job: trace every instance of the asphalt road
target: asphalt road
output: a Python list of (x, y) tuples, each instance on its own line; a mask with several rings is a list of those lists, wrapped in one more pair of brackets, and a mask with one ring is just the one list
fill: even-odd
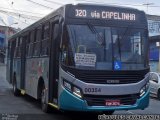
[[(15, 97), (12, 92), (12, 86), (7, 83), (7, 81), (0, 78), (0, 107), (1, 119), (7, 117), (5, 116), (9, 115), (9, 117), (17, 117), (21, 120), (21, 119), (24, 120), (80, 120), (84, 119), (93, 120), (97, 120), (98, 118), (98, 112), (97, 114), (93, 113), (77, 113), (69, 112), (71, 113), (60, 112), (52, 110), (53, 111), (49, 114), (43, 113), (40, 108), (40, 104), (34, 99), (28, 96), (25, 96)], [(132, 115), (132, 114), (136, 115), (141, 114), (160, 114), (160, 101), (154, 98), (151, 98), (150, 100), (150, 104), (148, 108), (144, 110), (137, 110), (121, 111), (117, 111), (113, 114), (117, 114), (121, 115), (122, 114), (128, 114)], [(19, 116), (16, 116), (17, 115)]]
[[(0, 120), (17, 120), (17, 119), (12, 119), (13, 118), (18, 118), (18, 119), (19, 120), (84, 120), (96, 120), (98, 119), (98, 115), (101, 115), (101, 113), (80, 113), (72, 112), (68, 113), (64, 112), (60, 112), (53, 110), (52, 111), (50, 114), (43, 113), (41, 110), (40, 105), (36, 100), (26, 95), (25, 96), (15, 97), (12, 92), (12, 87), (6, 80), (6, 68), (4, 65), (0, 65)], [(138, 110), (120, 111), (115, 111), (114, 115), (129, 114), (129, 115), (150, 114), (159, 114), (160, 116), (160, 101), (154, 98), (151, 98), (150, 100), (150, 104), (148, 108), (144, 110)]]

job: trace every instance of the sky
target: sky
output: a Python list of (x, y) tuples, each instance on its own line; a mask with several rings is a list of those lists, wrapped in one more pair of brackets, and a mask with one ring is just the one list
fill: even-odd
[(72, 3), (72, 4), (85, 2), (90, 3), (114, 5), (117, 5), (130, 7), (137, 8), (137, 9), (145, 11), (148, 14), (155, 15), (159, 15), (160, 17), (160, 0), (104, 0), (62, 0), (56, 1), (58, 0), (1, 0), (0, 5), (0, 25), (8, 26), (22, 29), (30, 25), (46, 15), (58, 8), (64, 4), (67, 4)]

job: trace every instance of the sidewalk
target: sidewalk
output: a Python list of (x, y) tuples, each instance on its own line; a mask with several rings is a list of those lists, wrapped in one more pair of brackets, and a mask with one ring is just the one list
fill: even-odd
[(6, 79), (6, 65), (2, 64), (0, 64), (0, 91), (4, 90), (5, 89), (12, 88), (12, 87), (8, 82)]

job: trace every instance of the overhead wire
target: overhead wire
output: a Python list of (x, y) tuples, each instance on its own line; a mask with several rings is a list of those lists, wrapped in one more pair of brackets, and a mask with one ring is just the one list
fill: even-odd
[[(44, 16), (45, 14), (38, 13), (27, 11), (16, 9), (15, 8), (14, 11), (18, 11), (19, 12), (32, 14), (37, 15), (37, 14), (41, 16)], [(12, 10), (14, 9), (11, 9), (3, 7), (0, 6), (0, 9), (4, 10), (2, 9), (8, 10)]]
[(0, 18), (1, 22), (6, 26), (7, 26), (6, 22), (2, 19), (4, 18)]
[(48, 2), (59, 5), (63, 5), (65, 4), (61, 3), (49, 0), (42, 0)]
[(55, 9), (48, 6), (43, 5), (34, 1), (30, 0), (26, 0), (40, 6), (50, 9)]
[[(12, 15), (13, 18), (19, 21), (28, 25), (30, 25), (30, 23), (25, 22), (13, 16)], [(11, 16), (6, 13), (1, 13), (8, 16)]]
[(74, 0), (76, 1), (80, 1), (84, 2), (82, 1), (87, 2), (94, 3), (92, 2), (100, 4), (104, 4), (117, 5), (122, 5), (125, 6), (123, 5), (136, 6), (147, 6), (148, 5), (148, 7), (160, 7), (160, 6), (156, 5), (143, 4), (128, 4), (124, 3), (126, 4), (117, 3), (113, 3), (101, 2), (89, 0)]
[[(19, 19), (14, 17), (13, 16), (14, 15), (8, 15), (9, 13), (8, 11), (6, 14), (9, 16), (12, 16), (12, 18), (13, 18), (21, 22), (22, 23), (26, 23), (24, 24), (30, 25), (26, 22), (26, 18), (25, 20), (24, 18), (25, 22), (20, 20), (20, 17), (22, 16), (18, 15)], [(12, 9), (13, 10), (14, 10), (13, 5), (12, 7), (13, 3), (14, 3), (13, 1), (11, 6), (11, 4), (7, 1), (6, 1), (8, 4)], [(1, 12), (2, 12), (2, 11), (1, 10)], [(4, 14), (5, 14), (5, 13), (4, 13)]]
[(9, 14), (18, 16), (23, 18), (35, 20), (42, 18), (43, 17), (41, 17), (30, 15), (23, 14), (9, 11), (1, 10), (0, 11), (2, 13), (8, 13)]
[[(26, 19), (33, 20), (37, 20), (43, 17), (44, 15), (40, 17), (38, 16), (32, 15), (28, 15), (27, 13), (27, 15), (23, 13), (24, 14), (18, 12), (24, 12), (34, 14), (36, 13), (26, 11), (22, 11), (14, 9), (13, 6), (12, 6), (14, 2), (13, 1), (11, 6), (10, 2), (9, 4), (8, 1), (6, 1), (11, 7), (13, 11), (0, 10), (0, 12), (7, 15), (7, 16), (11, 16), (14, 18), (17, 20), (26, 24), (28, 25), (30, 24), (26, 22)], [(40, 6), (44, 7), (48, 9), (53, 9), (53, 8), (43, 5), (32, 0), (26, 0)], [(25, 22), (21, 20), (20, 21), (20, 17), (24, 19), (25, 21)], [(1, 7), (0, 8), (6, 9), (7, 8)], [(13, 17), (13, 16), (19, 17), (18, 18)], [(9, 9), (7, 10), (12, 10), (10, 9)], [(17, 12), (12, 12), (15, 11)]]

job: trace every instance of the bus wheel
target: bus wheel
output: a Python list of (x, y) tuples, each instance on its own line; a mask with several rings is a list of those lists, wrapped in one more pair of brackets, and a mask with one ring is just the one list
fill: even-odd
[(41, 92), (41, 107), (43, 112), (48, 113), (49, 111), (49, 106), (46, 101), (46, 95), (45, 86), (43, 85)]
[(18, 91), (17, 86), (16, 77), (14, 75), (13, 80), (13, 93), (15, 96), (19, 96), (20, 94), (19, 89)]
[(112, 111), (103, 111), (103, 114), (110, 115), (112, 115), (114, 112), (114, 110), (110, 110)]

